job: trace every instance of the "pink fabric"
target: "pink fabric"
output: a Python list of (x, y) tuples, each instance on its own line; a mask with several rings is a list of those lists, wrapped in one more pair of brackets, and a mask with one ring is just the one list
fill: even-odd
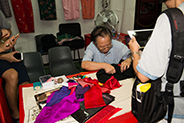
[[(88, 80), (88, 79), (77, 79), (78, 83), (84, 88), (84, 87), (89, 86), (91, 87), (95, 85), (93, 83), (89, 83)], [(90, 78), (89, 78), (90, 81), (92, 79)]]
[(79, 0), (62, 0), (64, 12), (65, 18), (65, 20), (70, 20), (79, 18), (80, 13), (79, 8)]

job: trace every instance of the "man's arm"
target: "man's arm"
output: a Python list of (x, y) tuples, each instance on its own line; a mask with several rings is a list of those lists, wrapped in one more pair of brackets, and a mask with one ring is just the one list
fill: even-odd
[(8, 61), (9, 63), (14, 62), (20, 62), (21, 60), (16, 59), (14, 56), (15, 53), (18, 53), (18, 51), (14, 51), (14, 52), (4, 54), (0, 54), (0, 59)]
[(136, 68), (138, 64), (138, 62), (140, 58), (140, 56), (138, 52), (139, 52), (139, 46), (134, 36), (133, 36), (131, 41), (130, 39), (129, 46), (133, 54), (132, 56), (133, 58), (133, 67), (135, 72), (137, 76), (140, 80), (141, 82), (145, 82), (149, 80), (149, 78), (140, 73)]
[(106, 73), (110, 74), (114, 74), (116, 72), (114, 67), (111, 65), (107, 63), (101, 63), (89, 61), (82, 61), (81, 67), (84, 69), (89, 70), (96, 70), (105, 69)]

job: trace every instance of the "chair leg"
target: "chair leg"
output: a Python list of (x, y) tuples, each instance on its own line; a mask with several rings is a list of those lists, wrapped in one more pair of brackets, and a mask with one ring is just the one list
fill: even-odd
[(77, 49), (79, 62), (81, 64), (80, 54), (79, 49)]
[(72, 60), (75, 60), (75, 50), (73, 50), (74, 54), (74, 59)]

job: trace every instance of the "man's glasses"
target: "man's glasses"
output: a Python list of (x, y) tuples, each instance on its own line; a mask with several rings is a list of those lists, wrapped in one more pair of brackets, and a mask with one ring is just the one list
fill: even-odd
[(98, 46), (99, 50), (102, 51), (106, 50), (106, 48), (109, 49), (113, 46), (111, 42), (110, 44), (103, 46)]

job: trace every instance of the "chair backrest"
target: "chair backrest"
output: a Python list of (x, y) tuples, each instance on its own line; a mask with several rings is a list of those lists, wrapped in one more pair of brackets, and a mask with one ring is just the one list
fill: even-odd
[(75, 67), (75, 66), (73, 62), (73, 61), (70, 49), (68, 46), (59, 46), (61, 47), (56, 47), (50, 48), (48, 52), (49, 56), (49, 66), (50, 74), (55, 77), (55, 76), (68, 75), (69, 75), (81, 72)]
[(81, 36), (81, 28), (80, 23), (63, 23), (59, 25), (59, 33), (62, 34), (66, 33), (74, 36)]
[(48, 49), (53, 47), (57, 46), (56, 39), (56, 37), (52, 34), (39, 34), (41, 35), (36, 35), (35, 38), (36, 44), (37, 52), (41, 52), (43, 54), (47, 54), (48, 53)]
[(28, 53), (23, 53), (23, 57), (24, 57), (23, 61), (25, 66), (26, 66), (27, 71), (30, 78), (30, 83), (37, 82), (39, 81), (39, 77), (45, 75), (46, 73), (44, 68), (43, 61), (41, 55), (41, 53), (39, 52), (26, 52)]

